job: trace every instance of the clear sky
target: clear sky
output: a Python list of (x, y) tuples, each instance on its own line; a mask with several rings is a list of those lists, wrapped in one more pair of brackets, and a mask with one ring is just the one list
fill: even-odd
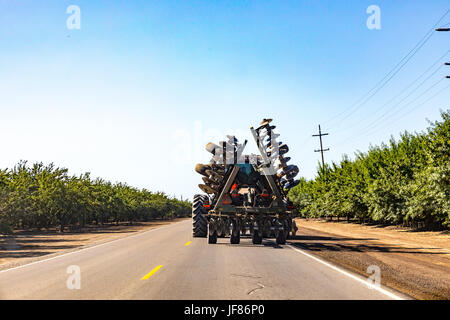
[[(237, 133), (238, 138), (250, 139), (249, 126), (258, 124), (263, 117), (273, 118), (281, 140), (289, 145), (292, 162), (300, 166), (300, 174), (308, 178), (314, 178), (320, 155), (313, 150), (318, 148), (318, 138), (311, 138), (320, 122), (329, 136), (324, 137), (324, 146), (331, 149), (325, 154), (326, 162), (339, 161), (344, 153), (352, 157), (356, 150), (366, 151), (371, 143), (378, 144), (403, 130), (422, 131), (428, 126), (426, 119), (439, 119), (439, 109), (449, 109), (450, 93), (449, 85), (450, 66), (439, 67), (450, 58), (450, 53), (439, 60), (450, 48), (450, 33), (435, 33), (387, 84), (364, 104), (349, 108), (380, 81), (426, 34), (450, 7), (449, 0), (417, 1), (304, 1), (80, 1), (38, 1), (0, 0), (0, 123), (1, 145), (0, 168), (11, 167), (20, 160), (51, 162), (69, 168), (71, 173), (91, 172), (93, 176), (186, 197), (198, 192), (199, 175), (194, 172), (194, 164), (210, 159), (203, 146), (209, 141), (217, 142), (229, 133)], [(370, 15), (366, 11), (371, 4), (380, 7), (381, 29), (368, 29), (366, 22)], [(68, 29), (66, 23), (70, 15), (65, 11), (70, 4), (80, 7), (80, 29)], [(440, 25), (450, 24), (450, 12), (443, 19)], [(251, 140), (247, 152), (256, 151)], [(440, 94), (421, 104), (439, 90)], [(410, 86), (427, 69), (431, 70)], [(436, 68), (429, 69), (437, 61)]]

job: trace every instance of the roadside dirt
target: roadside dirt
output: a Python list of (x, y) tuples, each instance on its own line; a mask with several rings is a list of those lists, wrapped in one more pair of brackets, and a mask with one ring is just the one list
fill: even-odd
[(381, 273), (381, 283), (417, 299), (450, 299), (450, 235), (449, 231), (435, 232), (418, 232), (413, 230), (394, 227), (370, 226), (344, 222), (334, 222), (319, 220), (296, 219), (299, 228), (296, 238), (290, 242), (299, 248), (367, 277), (372, 274), (366, 273), (368, 267), (372, 265), (379, 266)]
[(172, 223), (184, 220), (184, 218), (169, 220), (157, 220), (153, 221), (136, 223), (130, 226), (126, 224), (97, 226), (88, 226), (81, 231), (60, 233), (55, 231), (29, 232), (23, 231), (19, 231), (10, 236), (0, 236), (0, 270), (6, 269), (63, 253), (76, 250), (82, 247), (92, 246), (117, 239)]

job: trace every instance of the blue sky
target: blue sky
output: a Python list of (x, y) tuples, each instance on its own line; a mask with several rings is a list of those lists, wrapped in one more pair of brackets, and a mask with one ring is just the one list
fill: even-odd
[[(339, 161), (343, 154), (353, 155), (356, 150), (365, 151), (371, 143), (378, 144), (403, 130), (422, 131), (428, 126), (426, 119), (439, 119), (439, 109), (447, 109), (450, 92), (444, 79), (423, 96), (419, 94), (450, 73), (450, 67), (440, 69), (399, 105), (401, 91), (450, 49), (450, 33), (436, 33), (386, 86), (353, 113), (346, 111), (392, 69), (416, 44), (450, 7), (448, 0), (420, 1), (104, 1), (0, 1), (0, 133), (3, 138), (0, 167), (11, 167), (20, 160), (52, 162), (69, 168), (72, 173), (90, 172), (95, 176), (186, 197), (195, 194), (201, 179), (193, 170), (195, 163), (209, 160), (204, 145), (209, 141), (217, 142), (228, 133), (237, 133), (239, 138), (250, 138), (249, 127), (258, 124), (262, 117), (274, 118), (281, 140), (289, 145), (292, 162), (300, 166), (300, 174), (308, 178), (314, 177), (319, 159), (317, 138), (312, 138), (319, 123), (330, 135), (324, 138), (324, 146), (332, 149), (324, 155), (327, 162)], [(81, 29), (68, 30), (66, 26), (68, 5), (78, 5), (81, 11)], [(366, 8), (377, 4), (381, 11), (381, 30), (368, 30)], [(421, 106), (415, 107), (439, 90), (444, 91)], [(450, 12), (442, 21), (442, 25), (450, 23)], [(379, 119), (389, 109), (394, 115)], [(449, 53), (436, 66), (450, 60)], [(247, 151), (256, 151), (251, 144)], [(398, 96), (390, 105), (385, 103)]]

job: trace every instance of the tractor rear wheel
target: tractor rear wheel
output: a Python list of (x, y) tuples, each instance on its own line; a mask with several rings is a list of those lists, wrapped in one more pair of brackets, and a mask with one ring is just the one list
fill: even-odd
[(206, 196), (198, 194), (194, 196), (192, 207), (193, 230), (193, 236), (196, 237), (206, 237), (207, 235), (207, 220), (205, 216), (204, 216), (206, 212), (204, 208), (203, 209), (203, 205), (206, 199)]

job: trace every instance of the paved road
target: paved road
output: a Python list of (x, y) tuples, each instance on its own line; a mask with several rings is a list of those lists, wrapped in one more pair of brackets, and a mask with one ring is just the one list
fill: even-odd
[[(271, 240), (265, 240), (263, 245), (253, 245), (250, 238), (241, 238), (240, 245), (230, 245), (228, 239), (219, 239), (216, 245), (208, 245), (205, 238), (191, 238), (191, 221), (183, 221), (96, 246), (80, 250), (45, 260), (0, 272), (0, 299), (391, 299), (396, 297), (383, 290), (371, 289), (356, 276), (326, 264), (288, 245), (278, 246)], [(66, 283), (69, 276), (66, 269), (73, 264), (80, 267), (81, 289), (68, 289)]]

